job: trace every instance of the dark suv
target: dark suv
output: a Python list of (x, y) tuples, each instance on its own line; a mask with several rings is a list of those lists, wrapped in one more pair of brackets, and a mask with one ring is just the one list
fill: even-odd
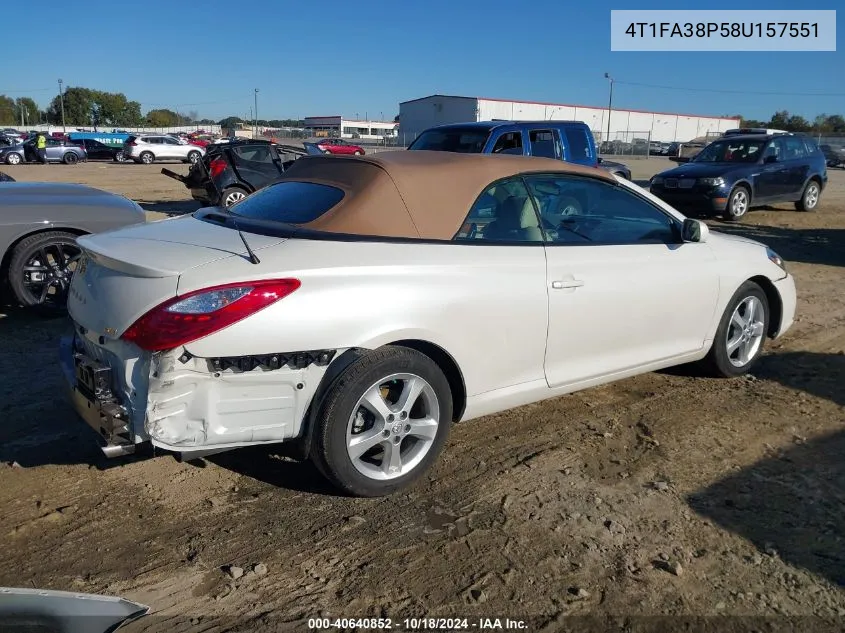
[(815, 210), (828, 179), (825, 156), (813, 140), (809, 137), (787, 133), (776, 134), (748, 134), (722, 137), (707, 145), (689, 163), (658, 174), (651, 179), (650, 192), (682, 211), (696, 211), (708, 213), (720, 213), (726, 220), (739, 221), (751, 207), (793, 201), (797, 210), (810, 211)]
[(207, 205), (228, 207), (276, 180), (293, 161), (309, 152), (305, 148), (278, 144), (263, 140), (246, 140), (211, 144), (207, 146), (205, 156), (192, 165), (186, 177), (167, 169), (162, 169), (161, 173), (182, 182), (190, 191), (193, 199)]

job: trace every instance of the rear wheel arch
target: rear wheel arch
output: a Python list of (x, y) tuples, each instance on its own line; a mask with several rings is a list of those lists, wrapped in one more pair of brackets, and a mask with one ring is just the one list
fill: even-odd
[(0, 260), (0, 273), (4, 280), (8, 269), (9, 262), (16, 247), (24, 240), (36, 235), (52, 232), (61, 232), (72, 233), (78, 237), (89, 234), (88, 232), (80, 229), (67, 227), (60, 225), (51, 225), (51, 226), (31, 231), (17, 237), (14, 241), (10, 243)]
[[(326, 396), (336, 381), (346, 369), (365, 354), (374, 350), (362, 348), (350, 348), (344, 352), (331, 362), (313, 395), (303, 418), (302, 428), (298, 439), (294, 442), (287, 443), (293, 452), (292, 456), (298, 459), (307, 459), (311, 451), (316, 418), (324, 402)], [(463, 416), (466, 406), (466, 389), (463, 376), (454, 358), (440, 346), (427, 341), (415, 339), (402, 339), (384, 346), (403, 347), (415, 350), (429, 357), (444, 373), (449, 384), (453, 402), (453, 422), (459, 421)]]

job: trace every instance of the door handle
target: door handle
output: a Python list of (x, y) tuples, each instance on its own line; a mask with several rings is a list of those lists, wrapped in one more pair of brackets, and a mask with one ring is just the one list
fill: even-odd
[(559, 280), (551, 282), (552, 288), (557, 289), (575, 288), (583, 286), (584, 284), (583, 280), (570, 279), (568, 280)]

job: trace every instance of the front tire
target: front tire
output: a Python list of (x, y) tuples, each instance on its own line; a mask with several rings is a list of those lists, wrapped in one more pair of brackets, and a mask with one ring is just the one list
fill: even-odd
[(22, 162), (22, 158), (20, 154), (14, 152), (7, 154), (6, 160), (7, 164), (12, 165), (18, 165)]
[(800, 200), (795, 203), (795, 208), (800, 211), (811, 212), (816, 210), (818, 206), (821, 190), (820, 185), (815, 180), (811, 180), (805, 187), (804, 191)]
[(723, 218), (728, 221), (740, 221), (747, 213), (750, 206), (750, 192), (748, 188), (740, 185), (734, 188), (729, 196), (725, 210), (723, 213)]
[(722, 317), (708, 355), (704, 360), (704, 365), (710, 374), (721, 377), (735, 377), (748, 373), (759, 358), (762, 353), (769, 322), (769, 307), (766, 294), (758, 284), (747, 280), (736, 292), (729, 303)]
[(453, 403), (449, 384), (444, 374), (431, 358), (415, 350), (401, 347), (388, 346), (365, 354), (343, 371), (329, 390), (316, 416), (311, 457), (318, 469), (336, 486), (348, 494), (364, 497), (384, 496), (408, 487), (429, 469), (439, 454), (447, 438), (451, 424)]

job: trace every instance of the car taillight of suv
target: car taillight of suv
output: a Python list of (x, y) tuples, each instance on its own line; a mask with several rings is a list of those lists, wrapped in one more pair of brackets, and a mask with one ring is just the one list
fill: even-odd
[(221, 158), (216, 158), (209, 163), (209, 174), (212, 179), (218, 177), (226, 169), (227, 165), (225, 160)]

